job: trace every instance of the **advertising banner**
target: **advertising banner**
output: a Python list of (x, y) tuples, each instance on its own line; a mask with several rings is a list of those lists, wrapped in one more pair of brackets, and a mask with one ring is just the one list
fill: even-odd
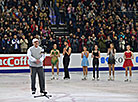
[[(29, 69), (28, 60), (27, 56), (25, 55), (27, 54), (8, 54), (2, 55), (1, 53), (0, 58), (0, 70), (7, 70), (22, 69)], [(78, 54), (71, 54), (71, 58), (70, 58), (71, 60), (70, 61), (69, 68), (73, 69), (78, 68), (82, 68), (81, 63), (81, 55), (80, 53)], [(101, 56), (99, 60), (99, 67), (102, 68), (108, 67), (108, 57), (106, 53), (101, 53)], [(115, 60), (116, 62), (115, 67), (122, 67), (123, 65), (124, 60), (123, 55), (123, 53), (116, 53)], [(49, 54), (47, 54), (45, 59), (44, 62), (44, 68), (47, 69), (51, 69), (51, 58)], [(132, 59), (134, 66), (138, 68), (138, 53), (134, 53), (134, 59)], [(62, 53), (59, 59), (59, 68), (63, 68), (63, 56)], [(88, 58), (89, 62), (89, 68), (92, 68), (92, 61), (93, 59), (91, 57), (91, 53)]]

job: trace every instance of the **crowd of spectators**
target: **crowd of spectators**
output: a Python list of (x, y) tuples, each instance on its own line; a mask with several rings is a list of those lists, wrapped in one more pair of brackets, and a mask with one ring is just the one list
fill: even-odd
[[(35, 38), (39, 39), (40, 45), (49, 53), (52, 48), (54, 43), (58, 44), (58, 49), (62, 52), (64, 46), (63, 42), (68, 41), (70, 47), (72, 47), (72, 52), (78, 53), (82, 51), (83, 46), (87, 46), (88, 50), (91, 52), (95, 44), (98, 45), (101, 52), (106, 52), (109, 47), (110, 43), (114, 43), (117, 52), (121, 52), (125, 50), (126, 45), (130, 45), (132, 51), (138, 51), (138, 28), (136, 24), (136, 16), (138, 13), (138, 0), (63, 0), (62, 3), (52, 2), (57, 4), (52, 8), (55, 8), (55, 14), (58, 15), (57, 24), (61, 18), (68, 28), (69, 32), (69, 36), (61, 36), (57, 37), (51, 30), (51, 26), (50, 13), (49, 7), (47, 6), (40, 7), (37, 0), (1, 0), (0, 3), (0, 53), (26, 53), (28, 47), (32, 46), (32, 39)], [(62, 13), (58, 11), (62, 11)]]
[[(73, 36), (72, 47), (75, 52), (78, 51), (79, 49), (79, 53), (82, 49), (82, 46), (87, 46), (90, 53), (96, 43), (99, 46), (101, 52), (106, 52), (109, 47), (110, 43), (114, 43), (115, 47), (116, 48), (118, 52), (123, 52), (128, 44), (131, 46), (131, 50), (134, 51), (138, 51), (138, 28), (136, 24), (136, 16), (138, 13), (138, 1), (136, 0), (73, 0), (67, 1), (67, 0), (63, 3), (66, 5), (67, 9), (66, 8), (67, 16), (66, 16), (69, 32), (74, 35)], [(79, 47), (77, 51), (76, 49), (77, 44)]]

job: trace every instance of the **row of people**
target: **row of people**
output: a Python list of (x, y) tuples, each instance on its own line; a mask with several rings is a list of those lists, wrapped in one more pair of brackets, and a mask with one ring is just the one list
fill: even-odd
[[(45, 54), (43, 54), (44, 50), (39, 46), (39, 40), (35, 38), (32, 42), (33, 44), (34, 45), (30, 47), (27, 52), (27, 55), (29, 59), (29, 64), (31, 75), (31, 84), (32, 94), (35, 94), (36, 92), (36, 86), (35, 88), (36, 80), (36, 74), (38, 73), (40, 89), (40, 93), (46, 93), (45, 90), (45, 77), (43, 67), (43, 61), (45, 58)], [(71, 50), (71, 49), (69, 46), (67, 41), (64, 42), (65, 48), (64, 46), (63, 53), (64, 57), (63, 58), (64, 73), (64, 79), (70, 79), (70, 76), (68, 68), (70, 60)], [(109, 66), (109, 77), (108, 81), (113, 80), (115, 79), (114, 75), (115, 55), (116, 50), (114, 48), (113, 44), (110, 44), (110, 48), (108, 50), (107, 56), (108, 54), (109, 56), (108, 62)], [(126, 70), (126, 77), (125, 81), (128, 81), (128, 77), (127, 79), (128, 73), (128, 68), (129, 66), (130, 76), (130, 80), (131, 82), (131, 78), (132, 74), (131, 69), (133, 66), (133, 64), (131, 60), (132, 59), (134, 58), (133, 54), (130, 50), (130, 46), (128, 44), (127, 49), (127, 50), (128, 51), (124, 52), (124, 57), (125, 61), (123, 65), (123, 66)], [(54, 74), (54, 67), (56, 64), (57, 68), (57, 80), (58, 78), (59, 72), (59, 68), (58, 66), (59, 62), (58, 57), (60, 57), (60, 53), (58, 49), (56, 44), (54, 44), (53, 49), (51, 52), (50, 56), (52, 57), (51, 61), (52, 67), (52, 80), (55, 79)], [(83, 73), (84, 77), (83, 80), (87, 80), (87, 76), (89, 63), (88, 60), (89, 52), (88, 52), (86, 47), (84, 45), (83, 50), (84, 50), (81, 54), (81, 56), (82, 60), (81, 65), (83, 68)], [(95, 80), (95, 66), (97, 66), (97, 80), (99, 80), (99, 64), (100, 52), (97, 45), (95, 45), (95, 48), (93, 52), (92, 50), (93, 64), (93, 80)], [(112, 67), (113, 75), (113, 79), (111, 77), (111, 65)]]
[[(109, 76), (108, 81), (114, 81), (115, 79), (115, 57), (116, 49), (114, 47), (113, 43), (111, 43), (107, 53), (108, 57), (109, 56), (108, 60), (109, 72)], [(129, 78), (131, 82), (132, 71), (131, 70), (133, 66), (132, 60), (130, 60), (134, 58), (133, 53), (134, 52), (130, 51), (130, 46), (128, 45), (126, 49), (128, 50), (124, 52), (124, 56), (125, 62), (124, 60), (123, 69), (124, 67), (126, 71), (125, 75), (126, 75), (125, 81), (128, 81), (128, 68), (130, 73), (130, 78)], [(59, 76), (59, 62), (58, 57), (60, 57), (60, 52), (57, 48), (57, 46), (58, 45), (54, 44), (53, 49), (52, 49), (50, 54), (51, 58), (52, 72), (52, 76), (51, 80), (55, 79), (54, 72), (54, 66), (58, 67), (57, 68), (57, 75), (56, 79), (58, 80)], [(68, 67), (70, 60), (71, 49), (68, 45), (68, 42), (65, 41), (64, 43), (65, 47), (63, 50), (63, 56), (64, 54), (63, 63), (65, 75), (64, 79), (70, 79), (69, 73), (68, 71)], [(91, 57), (93, 58), (93, 63), (92, 61), (93, 67), (93, 75), (92, 80), (95, 80), (96, 79), (95, 74), (96, 69), (97, 71), (97, 80), (101, 80), (99, 78), (99, 64), (100, 52), (97, 45), (95, 45), (94, 50), (93, 49)], [(89, 51), (87, 51), (87, 47), (85, 46), (84, 45), (83, 50), (81, 54), (82, 62), (81, 60), (81, 65), (83, 69), (83, 76), (82, 80), (87, 80), (88, 69), (89, 63), (88, 59), (89, 55)], [(111, 77), (112, 76), (114, 77)]]

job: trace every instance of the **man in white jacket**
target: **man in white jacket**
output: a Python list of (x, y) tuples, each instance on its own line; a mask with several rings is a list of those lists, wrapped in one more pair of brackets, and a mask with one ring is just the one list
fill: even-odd
[(45, 57), (46, 56), (42, 53), (43, 49), (39, 46), (39, 42), (38, 39), (34, 38), (32, 42), (33, 44), (33, 46), (28, 49), (27, 54), (27, 55), (29, 59), (29, 64), (31, 72), (31, 84), (32, 94), (35, 94), (36, 90), (35, 84), (36, 82), (36, 74), (38, 73), (40, 90), (40, 93), (45, 93), (45, 77), (43, 67), (43, 61)]

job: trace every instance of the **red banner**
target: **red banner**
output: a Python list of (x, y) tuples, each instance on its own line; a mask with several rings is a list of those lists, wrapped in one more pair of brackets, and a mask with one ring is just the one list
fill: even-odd
[(50, 56), (46, 56), (46, 57), (43, 62), (43, 65), (46, 66), (51, 66), (51, 57)]
[[(0, 67), (28, 67), (29, 66), (28, 63), (28, 57), (26, 56), (18, 56), (20, 57), (16, 56), (17, 57), (13, 56), (9, 56), (11, 57), (0, 57)], [(45, 60), (44, 61), (44, 65), (47, 66), (51, 66), (51, 57), (50, 56), (46, 56)]]

